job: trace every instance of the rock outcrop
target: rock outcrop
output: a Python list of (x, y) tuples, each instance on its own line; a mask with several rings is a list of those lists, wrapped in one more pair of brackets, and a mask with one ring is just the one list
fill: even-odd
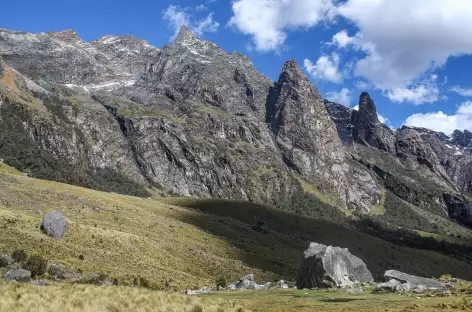
[(359, 258), (353, 255), (346, 249), (338, 247), (328, 246), (316, 243), (311, 243), (309, 248), (305, 252), (301, 263), (296, 285), (298, 289), (304, 289), (338, 287), (346, 287), (365, 282), (372, 283), (373, 278), (365, 263)]
[(360, 97), (359, 102), (359, 110), (352, 113), (353, 135), (354, 139), (361, 142), (388, 152), (395, 152), (395, 133), (385, 125), (379, 121), (375, 104), (367, 92), (363, 92)]
[(444, 192), (443, 197), (444, 201), (447, 207), (449, 217), (452, 219), (464, 224), (472, 228), (472, 209), (465, 199), (458, 196), (453, 195), (445, 193)]
[(386, 292), (395, 292), (398, 286), (402, 285), (401, 282), (395, 279), (392, 279), (387, 282), (377, 284), (374, 290), (375, 293)]
[(56, 212), (51, 212), (44, 215), (43, 220), (41, 225), (41, 229), (48, 235), (58, 240), (63, 238), (68, 229), (67, 220), (65, 216), (60, 213)]
[(26, 282), (30, 282), (31, 280), (31, 272), (28, 271), (23, 269), (13, 269), (4, 274), (4, 279), (8, 281)]
[(423, 285), (426, 289), (433, 290), (444, 289), (448, 287), (448, 285), (439, 281), (427, 278), (411, 275), (397, 271), (393, 270), (389, 270), (385, 272), (384, 276), (386, 279), (395, 280), (402, 284), (409, 283), (413, 289)]

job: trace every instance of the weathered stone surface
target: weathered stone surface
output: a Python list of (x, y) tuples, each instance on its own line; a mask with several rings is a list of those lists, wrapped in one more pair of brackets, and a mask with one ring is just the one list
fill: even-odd
[(267, 105), (267, 119), (276, 137), (277, 145), (287, 166), (299, 173), (324, 193), (331, 194), (340, 200), (340, 203), (349, 209), (366, 212), (378, 201), (380, 193), (377, 184), (368, 173), (358, 169), (354, 172), (345, 161), (345, 154), (335, 126), (328, 113), (324, 102), (318, 90), (311, 84), (306, 76), (299, 67), (296, 61), (292, 60), (286, 62), (278, 80), (269, 95)]
[(301, 263), (296, 285), (298, 289), (302, 289), (306, 288), (310, 289), (318, 287), (320, 288), (333, 287), (346, 287), (355, 284), (365, 282), (373, 282), (373, 278), (365, 263), (359, 258), (351, 254), (347, 249), (319, 244), (315, 243), (311, 243), (309, 248), (305, 252)]
[(352, 113), (353, 135), (354, 139), (358, 141), (388, 152), (395, 152), (395, 133), (379, 121), (375, 104), (367, 92), (363, 92), (360, 96), (359, 103), (359, 110)]
[(411, 275), (397, 271), (393, 270), (389, 270), (385, 272), (384, 277), (387, 279), (393, 279), (398, 281), (401, 283), (409, 283), (412, 288), (416, 288), (421, 285), (429, 289), (442, 289), (446, 287), (446, 284), (439, 281), (427, 278)]
[(443, 198), (447, 208), (449, 217), (452, 219), (456, 220), (461, 223), (470, 227), (472, 227), (472, 209), (468, 203), (464, 198), (446, 193), (444, 193)]
[(377, 284), (374, 290), (374, 292), (395, 292), (398, 286), (403, 285), (398, 280), (392, 279), (387, 282), (378, 284)]
[(412, 291), (413, 288), (411, 284), (409, 283), (404, 283), (399, 285), (395, 288), (395, 292), (401, 293), (408, 292)]
[(23, 269), (13, 269), (4, 274), (4, 279), (9, 281), (28, 282), (31, 280), (31, 272)]
[(13, 258), (5, 254), (0, 254), (0, 265), (1, 267), (3, 263), (4, 266), (7, 266), (12, 264), (16, 261)]
[(51, 212), (44, 215), (43, 220), (41, 225), (41, 229), (48, 235), (58, 240), (63, 238), (68, 229), (67, 220), (65, 216), (60, 213), (56, 212)]

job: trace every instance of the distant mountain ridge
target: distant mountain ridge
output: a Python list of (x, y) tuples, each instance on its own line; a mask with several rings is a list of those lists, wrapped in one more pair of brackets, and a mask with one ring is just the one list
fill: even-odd
[[(227, 53), (213, 43), (198, 39), (184, 25), (175, 41), (160, 49), (132, 36), (105, 36), (93, 42), (84, 42), (73, 30), (33, 34), (0, 29), (0, 155), (8, 163), (37, 176), (108, 190), (141, 195), (143, 187), (154, 186), (166, 194), (193, 197), (217, 197), (277, 204), (307, 191), (307, 185), (326, 198), (335, 206), (350, 213), (370, 215), (381, 209), (386, 218), (398, 208), (388, 200), (395, 198), (414, 206), (418, 215), (430, 214), (442, 222), (456, 221), (472, 227), (472, 213), (466, 198), (472, 191), (472, 133), (457, 131), (450, 137), (429, 130), (404, 127), (394, 132), (379, 121), (374, 102), (367, 93), (361, 93), (358, 112), (325, 100), (294, 61), (287, 61), (276, 83), (255, 70), (249, 58), (238, 53)], [(436, 231), (443, 232), (451, 223), (445, 223)]]

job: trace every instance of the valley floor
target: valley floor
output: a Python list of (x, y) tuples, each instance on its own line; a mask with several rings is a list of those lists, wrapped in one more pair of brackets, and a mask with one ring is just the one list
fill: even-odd
[(371, 294), (372, 289), (367, 289), (364, 293), (357, 295), (346, 295), (343, 290), (327, 290), (307, 291), (288, 289), (289, 290), (222, 292), (218, 294), (199, 297), (155, 291), (139, 288), (116, 286), (109, 287), (84, 285), (34, 286), (30, 284), (23, 284), (8, 282), (0, 282), (0, 311), (25, 312), (125, 312), (131, 311), (138, 312), (249, 312), (378, 312), (445, 311), (463, 311), (472, 310), (472, 295), (454, 295), (450, 297), (428, 297), (421, 295), (375, 295)]
[(414, 295), (382, 294), (372, 294), (372, 288), (358, 295), (346, 295), (344, 290), (319, 290), (315, 291), (289, 290), (277, 290), (262, 292), (240, 292), (222, 293), (214, 296), (214, 299), (222, 299), (234, 301), (244, 306), (248, 309), (254, 312), (336, 312), (340, 311), (347, 312), (381, 312), (442, 311), (468, 311), (472, 310), (472, 294), (446, 297), (430, 297)]

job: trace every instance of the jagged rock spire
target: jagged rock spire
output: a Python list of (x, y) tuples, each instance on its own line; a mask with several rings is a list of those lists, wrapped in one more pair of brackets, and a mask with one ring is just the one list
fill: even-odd
[(363, 116), (368, 123), (379, 123), (376, 107), (374, 102), (371, 98), (369, 94), (370, 93), (364, 92), (360, 95), (359, 104), (359, 114)]
[(195, 39), (196, 37), (193, 33), (186, 25), (182, 25), (178, 34), (175, 40), (175, 42), (183, 42), (183, 41)]
[(360, 96), (359, 103), (359, 111), (353, 113), (352, 117), (353, 131), (353, 138), (359, 142), (363, 143), (391, 152), (395, 150), (395, 140), (394, 133), (379, 121), (375, 104), (367, 92), (363, 92)]

